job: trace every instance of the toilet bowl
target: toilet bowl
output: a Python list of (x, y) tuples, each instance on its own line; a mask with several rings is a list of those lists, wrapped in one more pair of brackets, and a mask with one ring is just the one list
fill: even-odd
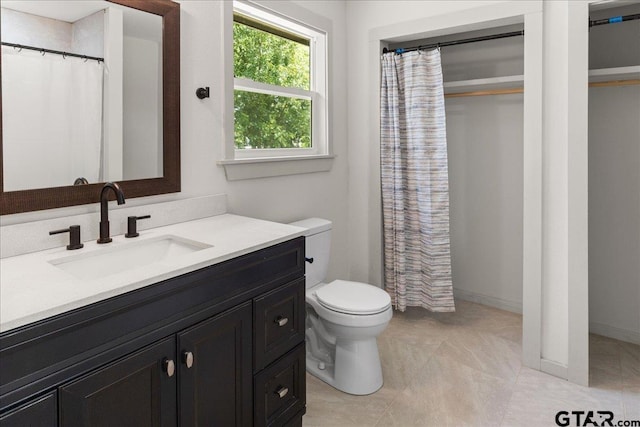
[(377, 337), (387, 326), (392, 317), (392, 310), (390, 297), (384, 290), (365, 283), (341, 280), (335, 280), (329, 283), (324, 282), (328, 266), (331, 222), (323, 219), (311, 218), (290, 224), (306, 229), (306, 294), (306, 366), (308, 372), (337, 389), (350, 394), (361, 395), (371, 394), (379, 389), (383, 383), (383, 379), (377, 344)]

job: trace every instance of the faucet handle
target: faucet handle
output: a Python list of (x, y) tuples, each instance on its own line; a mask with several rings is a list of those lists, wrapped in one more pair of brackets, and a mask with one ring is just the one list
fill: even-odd
[(128, 230), (126, 234), (125, 235), (126, 238), (133, 238), (139, 236), (139, 234), (137, 231), (137, 220), (146, 219), (150, 218), (152, 216), (148, 215), (143, 215), (145, 216), (129, 216), (128, 219)]
[(58, 234), (69, 232), (70, 234), (70, 243), (67, 247), (67, 250), (74, 250), (83, 248), (84, 245), (81, 242), (80, 225), (72, 225), (67, 229), (55, 230), (49, 232), (49, 235), (53, 235)]

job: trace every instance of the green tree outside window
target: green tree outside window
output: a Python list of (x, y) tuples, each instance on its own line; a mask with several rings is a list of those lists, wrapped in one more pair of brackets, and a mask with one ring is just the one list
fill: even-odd
[[(237, 149), (286, 148), (311, 148), (311, 100), (265, 94), (236, 89), (234, 95), (235, 145)], [(236, 22), (234, 22), (233, 30), (234, 42), (234, 77), (249, 79), (254, 81), (284, 87), (292, 87), (306, 90), (310, 89), (310, 50), (308, 45)]]

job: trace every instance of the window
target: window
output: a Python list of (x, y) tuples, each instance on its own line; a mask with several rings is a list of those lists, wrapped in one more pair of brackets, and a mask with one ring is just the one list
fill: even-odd
[(327, 129), (326, 73), (326, 34), (275, 13), (244, 2), (234, 2), (233, 23), (234, 94), (233, 98), (234, 138), (234, 159), (263, 158), (285, 158), (328, 155)]
[(245, 149), (312, 148), (311, 128), (312, 124), (310, 81), (310, 40), (268, 25), (236, 13), (234, 17), (233, 31), (234, 45), (234, 141), (236, 149)]

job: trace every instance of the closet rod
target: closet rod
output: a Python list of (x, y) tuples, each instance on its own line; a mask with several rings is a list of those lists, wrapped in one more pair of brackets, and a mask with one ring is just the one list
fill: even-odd
[(31, 46), (17, 44), (13, 43), (5, 42), (0, 42), (4, 46), (12, 47), (16, 49), (23, 49), (36, 51), (40, 52), (44, 55), (46, 53), (51, 53), (61, 55), (64, 57), (74, 57), (81, 58), (87, 60), (95, 60), (99, 62), (104, 62), (104, 58), (90, 56), (72, 53), (61, 51), (53, 50)]
[(589, 87), (604, 87), (623, 86), (640, 85), (640, 79), (631, 79), (627, 80), (615, 80), (609, 81), (595, 82), (589, 83)]
[[(476, 37), (451, 41), (447, 41), (443, 42), (404, 48), (398, 48), (393, 50), (396, 54), (400, 54), (412, 51), (430, 49), (456, 45), (492, 40), (520, 36), (524, 36), (524, 30), (518, 31)], [(605, 19), (593, 20), (589, 20), (589, 27), (611, 24), (640, 19), (640, 14), (630, 14), (632, 15), (618, 16)], [(392, 52), (387, 47), (383, 48), (383, 53)]]
[(640, 14), (630, 14), (632, 15), (617, 16), (605, 19), (593, 20), (589, 20), (589, 27), (617, 23), (640, 19)]
[[(465, 39), (436, 43), (425, 45), (420, 45), (415, 47), (399, 48), (393, 50), (396, 54), (400, 54), (412, 51), (429, 49), (464, 44), (505, 38), (524, 35), (524, 30), (519, 31), (476, 37)], [(383, 48), (383, 53), (391, 52), (387, 47)]]

